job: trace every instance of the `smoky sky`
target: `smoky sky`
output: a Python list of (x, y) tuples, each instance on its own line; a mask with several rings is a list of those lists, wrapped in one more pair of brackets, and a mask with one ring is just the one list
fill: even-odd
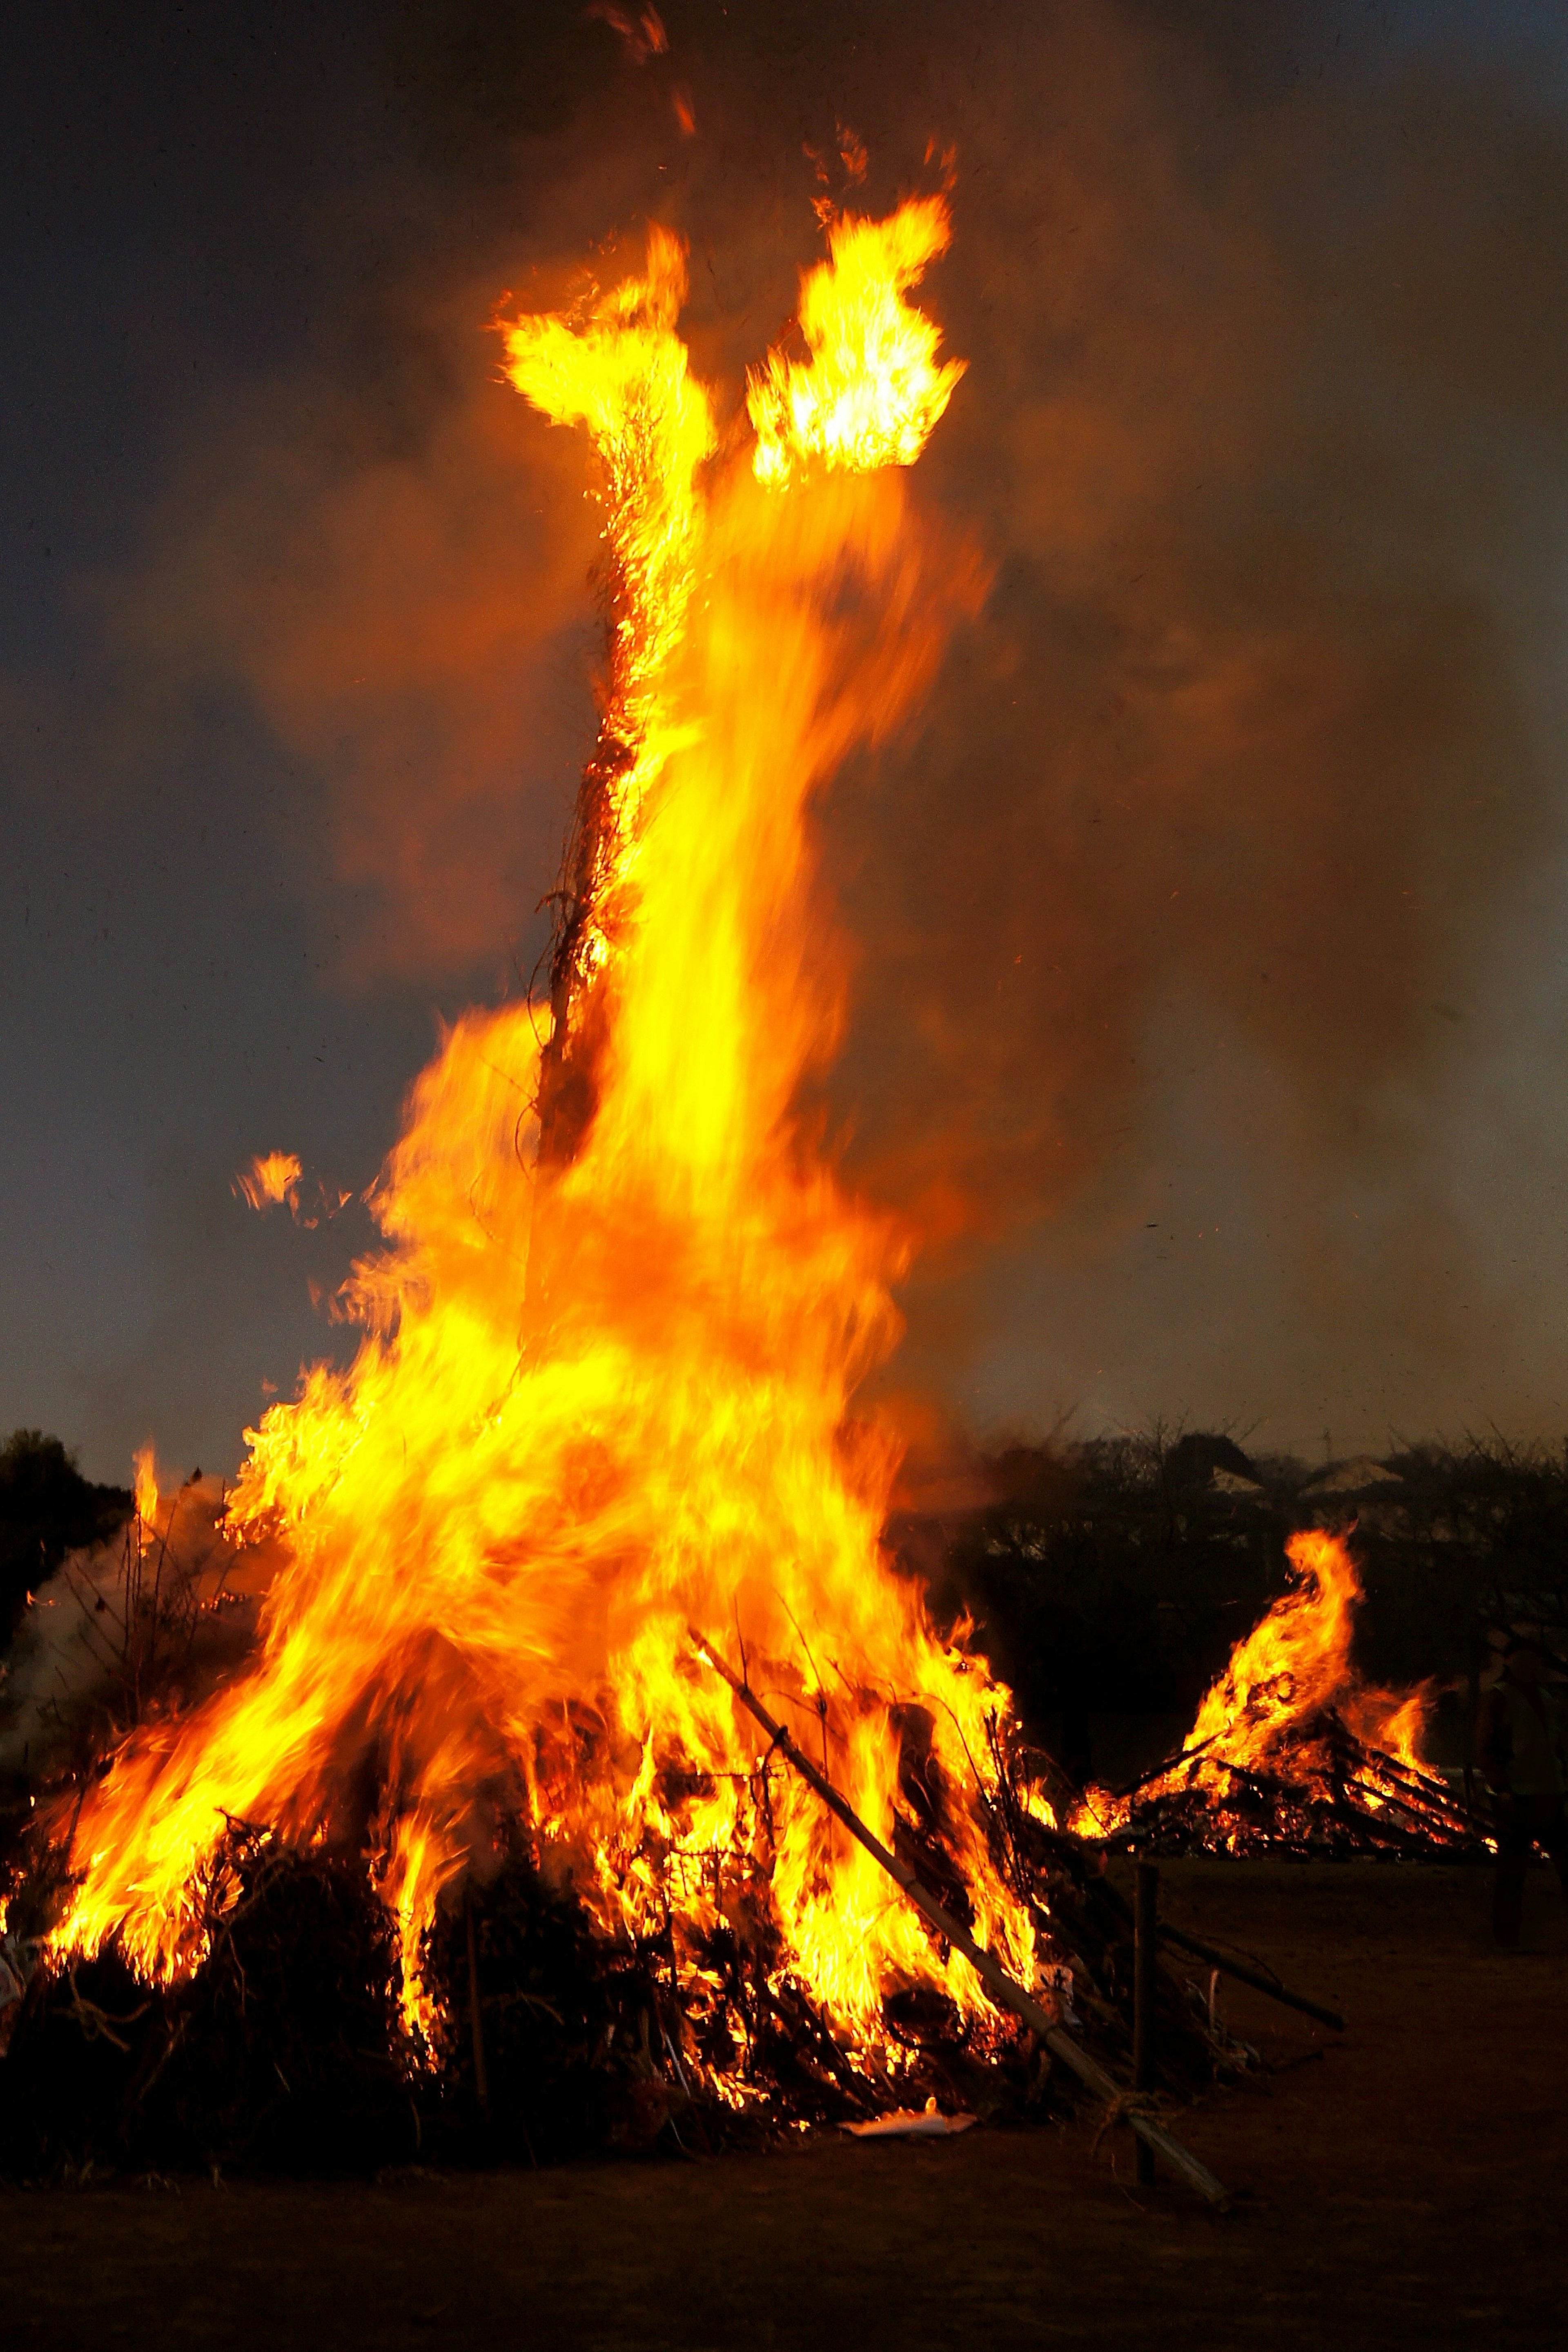
[(291, 1149), (335, 1193), (369, 1181), (441, 1017), (527, 985), (594, 711), (595, 521), (581, 445), (531, 416), (500, 381), (494, 320), (613, 269), (657, 216), (689, 240), (693, 362), (726, 400), (785, 323), (817, 242), (809, 203), (847, 129), (868, 150), (868, 209), (933, 182), (929, 143), (955, 152), (954, 246), (921, 294), (968, 372), (910, 486), (931, 528), (973, 551), (990, 584), (914, 724), (840, 777), (821, 813), (821, 912), (851, 967), (849, 1029), (820, 1107), (850, 1180), (911, 1213), (925, 1238), (889, 1385), (973, 1429), (1222, 1422), (1269, 1446), (1487, 1426), (1556, 1439), (1568, 1418), (1558, 1339), (1568, 1306), (1563, 604), (1568, 525), (1568, 41), (1556, 9), (1508, 6), (667, 7), (668, 52), (601, 12), (427, 0), (401, 7), (35, 12), (5, 86), (0, 908), (0, 1421), (53, 1427), (108, 1476), (150, 1435), (171, 1467), (227, 1468), (264, 1398), (346, 1340), (320, 1307), (369, 1234), (355, 1205), (304, 1232), (242, 1207), (229, 1177), (256, 1150)]

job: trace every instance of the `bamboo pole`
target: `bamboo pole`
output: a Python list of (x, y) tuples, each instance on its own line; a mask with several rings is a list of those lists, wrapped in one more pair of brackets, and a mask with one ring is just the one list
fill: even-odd
[(1339, 2032), (1345, 2031), (1345, 2019), (1338, 2012), (1293, 1991), (1256, 1970), (1248, 1969), (1201, 1939), (1163, 1922), (1158, 1928), (1159, 1938), (1207, 1962), (1211, 1966), (1282, 2004), (1298, 2011)]
[[(944, 1939), (966, 1958), (993, 1998), (1025, 2021), (1056, 2058), (1107, 2105), (1122, 2106), (1126, 2095), (1108, 2072), (1064, 2030), (1049, 2011), (1005, 1970), (996, 1960), (869, 1829), (826, 1775), (799, 1748), (786, 1727), (775, 1720), (750, 1688), (696, 1628), (688, 1628), (700, 1657), (719, 1674), (790, 1763)], [(1223, 2210), (1230, 2202), (1225, 2187), (1152, 2116), (1131, 2108), (1125, 2117), (1139, 2137), (1208, 2202)]]

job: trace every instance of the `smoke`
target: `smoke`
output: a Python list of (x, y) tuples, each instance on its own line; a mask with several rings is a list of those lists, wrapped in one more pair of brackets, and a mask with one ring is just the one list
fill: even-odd
[(302, 776), (300, 877), (343, 941), (343, 980), (488, 973), (531, 956), (592, 711), (594, 520), (574, 442), (539, 425), (500, 383), (488, 317), (559, 298), (579, 256), (656, 213), (691, 239), (695, 364), (732, 387), (784, 325), (814, 245), (806, 144), (831, 160), (843, 125), (869, 149), (868, 210), (921, 178), (931, 136), (956, 147), (955, 248), (926, 292), (967, 373), (912, 493), (984, 557), (993, 585), (913, 733), (843, 779), (824, 818), (825, 894), (856, 945), (852, 1031), (827, 1099), (854, 1179), (914, 1212), (928, 1237), (903, 1370), (981, 1413), (1196, 1412), (1381, 1435), (1391, 1419), (1499, 1418), (1547, 1426), (1562, 1402), (1540, 1282), (1499, 1255), (1498, 1204), (1522, 1246), (1552, 1231), (1550, 1186), (1520, 1192), (1521, 1160), (1561, 1164), (1561, 1116), (1539, 1099), (1561, 1010), (1540, 977), (1558, 915), (1539, 877), (1563, 831), (1546, 648), (1560, 623), (1568, 340), (1552, 270), (1568, 230), (1568, 131), (1499, 48), (1406, 45), (1335, 11), (1181, 11), (1103, 4), (1047, 9), (778, 9), (741, 27), (717, 7), (666, 11), (669, 53), (641, 55), (574, 12), (427, 6), (405, 12), (382, 68), (406, 142), (354, 213), (411, 223), (406, 243), (342, 234), (362, 273), (312, 367), (258, 391), (186, 464), (116, 613), (121, 642), (180, 695), (242, 693)]
[(1048, 1407), (1089, 1390), (1110, 1418), (1163, 1409), (1384, 1434), (1391, 1419), (1551, 1413), (1563, 1389), (1519, 1361), (1540, 1297), (1496, 1277), (1493, 1205), (1465, 1200), (1456, 1164), (1488, 1118), (1476, 1097), (1519, 1011), (1489, 1001), (1561, 830), (1560, 793), (1529, 681), (1530, 631), (1547, 640), (1561, 598), (1539, 517), (1563, 505), (1561, 386), (1568, 346), (1554, 331), (1541, 264), (1563, 230), (1568, 158), (1560, 126), (1518, 115), (1512, 92), (1414, 66), (1336, 95), (1239, 97), (1186, 45), (1104, 11), (1047, 33), (1033, 68), (1016, 52), (962, 123), (958, 256), (940, 299), (971, 372), (923, 489), (968, 512), (996, 564), (992, 601), (934, 698), (924, 740), (834, 812), (863, 963), (861, 1034), (844, 1080), (869, 1181), (914, 1192), (993, 1253), (930, 1260), (916, 1325), (925, 1370), (978, 1355), (982, 1402)]
[[(237, 679), (289, 759), (324, 788), (324, 805), (303, 828), (302, 881), (345, 928), (343, 976), (361, 985), (390, 973), (440, 977), (501, 961), (547, 885), (571, 773), (584, 749), (593, 629), (585, 580), (594, 548), (592, 520), (565, 438), (528, 433), (477, 364), (406, 442), (365, 439), (357, 408), (319, 383), (289, 388), (268, 413), (243, 420), (180, 486), (159, 519), (158, 543), (119, 630), (126, 654), (196, 690), (212, 677)], [(475, 301), (460, 323), (476, 344), (484, 310)]]

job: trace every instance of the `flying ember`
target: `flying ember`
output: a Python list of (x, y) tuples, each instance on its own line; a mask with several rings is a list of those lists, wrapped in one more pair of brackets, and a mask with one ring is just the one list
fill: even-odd
[[(963, 373), (908, 295), (950, 239), (945, 200), (928, 196), (879, 221), (843, 215), (800, 290), (805, 361), (774, 353), (749, 383), (750, 439), (725, 433), (677, 330), (687, 283), (681, 243), (656, 226), (639, 274), (506, 331), (507, 374), (536, 410), (587, 436), (605, 543), (610, 656), (561, 898), (550, 1006), (465, 1014), (417, 1083), (372, 1203), (384, 1245), (356, 1267), (343, 1301), (365, 1335), (346, 1373), (318, 1366), (256, 1429), (226, 1523), (234, 1546), (278, 1548), (254, 1664), (190, 1710), (133, 1730), (82, 1798), (71, 1843), (78, 1881), (53, 1948), (75, 1956), (116, 1938), (143, 1973), (166, 1979), (199, 1963), (206, 1930), (195, 1891), (229, 1820), (265, 1824), (287, 1839), (360, 1843), (399, 1929), (407, 2020), (431, 2025), (419, 1955), (443, 1892), (493, 1867), (500, 1823), (519, 1821), (609, 1936), (641, 1933), (668, 1914), (676, 1959), (700, 2000), (700, 1937), (744, 1912), (852, 2047), (879, 2044), (889, 1991), (929, 1986), (975, 2019), (987, 2004), (971, 1964), (931, 1933), (798, 1777), (768, 1767), (757, 1725), (693, 1645), (692, 1625), (723, 1649), (889, 1847), (904, 1835), (916, 1784), (923, 1833), (968, 1892), (974, 1937), (1026, 1984), (1037, 1976), (1031, 1913), (1002, 1880), (986, 1839), (984, 1780), (1010, 1702), (979, 1659), (943, 1641), (881, 1546), (897, 1445), (850, 1401), (900, 1333), (891, 1296), (910, 1237), (843, 1187), (796, 1107), (803, 1080), (837, 1045), (843, 974), (813, 895), (812, 803), (848, 754), (907, 720), (979, 578), (915, 516), (904, 481)], [(285, 1198), (299, 1167), (276, 1153), (253, 1171), (257, 1199)]]

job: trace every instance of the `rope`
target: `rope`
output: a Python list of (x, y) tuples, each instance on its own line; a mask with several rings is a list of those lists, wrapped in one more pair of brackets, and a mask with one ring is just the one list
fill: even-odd
[(1091, 2153), (1097, 2153), (1107, 2132), (1125, 2123), (1130, 2125), (1137, 2118), (1163, 2125), (1179, 2112), (1180, 2103), (1166, 2094), (1145, 2091), (1121, 2091), (1101, 2108), (1100, 2119), (1091, 2146)]

